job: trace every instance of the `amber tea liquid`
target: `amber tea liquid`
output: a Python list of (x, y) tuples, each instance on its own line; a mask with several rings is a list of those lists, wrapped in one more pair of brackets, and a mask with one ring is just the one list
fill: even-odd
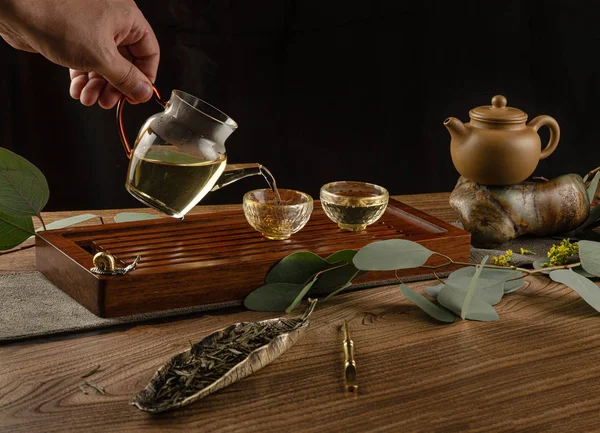
[(156, 147), (150, 150), (142, 157), (133, 154), (130, 162), (132, 168), (127, 187), (132, 194), (146, 203), (173, 217), (181, 218), (205, 196), (212, 188), (225, 168), (227, 159), (225, 154), (219, 154), (216, 160), (207, 160), (193, 157), (177, 152), (175, 146), (165, 146), (165, 148)]

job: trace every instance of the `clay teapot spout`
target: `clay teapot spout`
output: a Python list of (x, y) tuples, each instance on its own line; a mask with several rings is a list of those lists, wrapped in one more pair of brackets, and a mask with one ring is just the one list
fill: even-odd
[(454, 117), (449, 117), (444, 121), (444, 125), (448, 130), (451, 136), (453, 141), (456, 140), (456, 142), (462, 142), (470, 133), (468, 129), (463, 122), (458, 119)]

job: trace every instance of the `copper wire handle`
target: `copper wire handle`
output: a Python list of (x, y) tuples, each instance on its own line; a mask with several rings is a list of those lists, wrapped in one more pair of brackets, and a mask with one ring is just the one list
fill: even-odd
[[(125, 134), (122, 115), (123, 111), (124, 103), (127, 98), (125, 95), (122, 95), (117, 104), (116, 115), (117, 113), (117, 122), (119, 134), (122, 143), (126, 154), (128, 158), (131, 158), (132, 149), (130, 144)], [(152, 83), (152, 87), (155, 101), (158, 103), (164, 108), (168, 105), (168, 101), (163, 100), (160, 95), (156, 87)]]

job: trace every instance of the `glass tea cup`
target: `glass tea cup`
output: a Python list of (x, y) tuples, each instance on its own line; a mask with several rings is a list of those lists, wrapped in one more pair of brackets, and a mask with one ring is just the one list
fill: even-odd
[(372, 224), (380, 218), (386, 210), (389, 199), (389, 192), (384, 188), (374, 184), (357, 181), (338, 181), (328, 183), (322, 186), (320, 192), (320, 196), (321, 204), (327, 216), (343, 230), (354, 231), (362, 231), (366, 229), (368, 225)]
[(285, 240), (305, 226), (309, 220), (313, 209), (313, 200), (311, 196), (305, 193), (288, 189), (278, 189), (282, 201), (279, 201), (273, 190), (265, 188), (247, 192), (243, 198), (243, 206), (244, 214), (249, 224), (266, 238), (273, 240)]

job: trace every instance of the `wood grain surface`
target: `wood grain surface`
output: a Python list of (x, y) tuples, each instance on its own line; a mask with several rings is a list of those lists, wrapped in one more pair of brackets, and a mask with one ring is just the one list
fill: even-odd
[[(448, 325), (438, 324), (404, 298), (396, 286), (380, 287), (341, 295), (317, 307), (305, 336), (273, 363), (241, 381), (179, 411), (151, 416), (127, 404), (130, 398), (147, 383), (153, 372), (168, 358), (209, 333), (235, 322), (276, 317), (271, 313), (247, 312), (240, 308), (199, 315), (190, 318), (13, 343), (0, 347), (0, 432), (12, 432), (228, 432), (569, 432), (600, 431), (600, 315), (569, 289), (542, 276), (527, 278), (526, 287), (505, 297), (497, 306), (500, 322), (461, 321)], [(342, 377), (343, 352), (341, 324), (347, 318), (355, 345), (359, 389), (355, 395), (344, 392)], [(397, 198), (422, 210), (453, 222), (455, 216), (447, 205), (448, 194), (434, 194)], [(34, 270), (33, 249), (0, 256), (2, 272)], [(100, 364), (100, 369), (87, 379), (105, 388), (105, 396), (89, 389), (86, 395), (78, 388), (85, 380), (80, 377)], [(82, 212), (47, 214), (49, 220)], [(418, 291), (431, 282), (409, 284)]]

